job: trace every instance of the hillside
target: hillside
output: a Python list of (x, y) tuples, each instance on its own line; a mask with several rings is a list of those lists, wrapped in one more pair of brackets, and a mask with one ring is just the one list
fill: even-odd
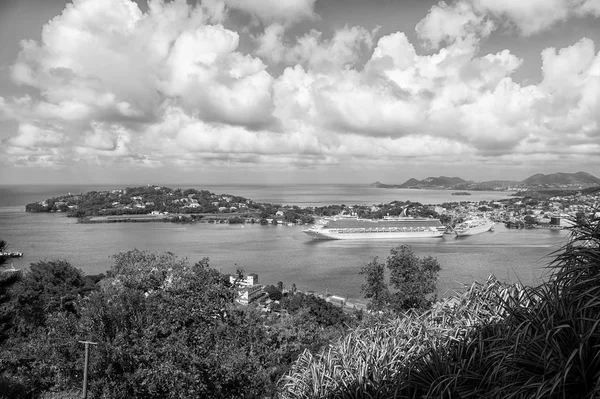
[(600, 179), (588, 173), (582, 171), (575, 173), (557, 173), (545, 175), (546, 174), (535, 174), (522, 181), (521, 184), (527, 186), (549, 186), (553, 187), (560, 186), (585, 186), (600, 185)]
[(452, 177), (441, 176), (437, 177), (428, 177), (420, 181), (416, 179), (412, 178), (406, 181), (406, 182), (399, 186), (399, 188), (450, 188), (455, 186), (459, 184), (467, 183), (467, 181), (459, 177)]
[(551, 174), (535, 174), (521, 181), (503, 180), (496, 180), (481, 182), (468, 181), (458, 177), (448, 177), (444, 176), (436, 177), (429, 177), (422, 180), (411, 178), (402, 184), (385, 184), (378, 181), (370, 185), (370, 187), (387, 188), (433, 189), (471, 190), (473, 191), (484, 190), (488, 191), (497, 190), (517, 190), (559, 188), (574, 189), (579, 189), (600, 186), (600, 178), (586, 172), (568, 173), (559, 172)]

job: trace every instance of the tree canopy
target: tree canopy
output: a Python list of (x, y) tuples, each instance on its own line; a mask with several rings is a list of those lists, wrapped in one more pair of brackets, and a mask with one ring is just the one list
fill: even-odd
[[(386, 310), (402, 311), (413, 308), (418, 309), (427, 309), (435, 298), (435, 294), (438, 275), (441, 267), (436, 259), (429, 256), (422, 258), (417, 257), (409, 245), (401, 245), (390, 250), (390, 254), (387, 258), (385, 264), (381, 263), (376, 257), (361, 269), (361, 274), (365, 276), (366, 282), (362, 285), (361, 289), (365, 298), (370, 299), (369, 309), (377, 311)], [(386, 267), (389, 273), (389, 284), (386, 283), (385, 274)]]

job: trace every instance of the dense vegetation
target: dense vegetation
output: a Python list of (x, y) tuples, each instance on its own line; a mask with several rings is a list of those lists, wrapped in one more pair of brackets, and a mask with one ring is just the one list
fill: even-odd
[(457, 398), (475, 397), (498, 398), (597, 398), (600, 392), (600, 218), (581, 217), (571, 229), (571, 239), (555, 256), (552, 278), (536, 288), (502, 284), (492, 277), (484, 284), (472, 284), (461, 294), (436, 303), (432, 286), (440, 266), (434, 258), (416, 258), (408, 246), (394, 248), (384, 264), (375, 259), (362, 269), (367, 280), (363, 289), (371, 301), (370, 307), (378, 312), (362, 315), (362, 321), (317, 297), (297, 293), (294, 288), (285, 295), (282, 282), (265, 290), (289, 316), (265, 313), (234, 303), (235, 289), (226, 277), (209, 266), (208, 258), (193, 264), (170, 253), (154, 253), (135, 250), (114, 255), (113, 264), (106, 276), (85, 276), (66, 261), (35, 262), (26, 273), (7, 272), (0, 275), (1, 334), (0, 349), (0, 396), (15, 398), (35, 398), (53, 391), (76, 394), (82, 380), (83, 350), (80, 340), (95, 340), (90, 363), (90, 396), (109, 398), (169, 398), (192, 397), (230, 398), (273, 397), (295, 398), (428, 397)]
[(265, 314), (252, 307), (234, 304), (235, 289), (224, 275), (209, 266), (207, 259), (191, 264), (171, 253), (154, 253), (135, 250), (117, 254), (107, 276), (86, 277), (66, 261), (45, 261), (32, 264), (26, 273), (10, 273), (16, 277), (9, 289), (2, 292), (3, 312), (2, 327), (7, 332), (0, 346), (0, 394), (13, 398), (35, 398), (48, 391), (77, 392), (82, 380), (83, 346), (77, 341), (88, 340), (98, 343), (91, 350), (89, 377), (90, 396), (110, 398), (255, 397), (275, 395), (278, 381), (303, 350), (317, 351), (338, 336), (352, 319), (322, 299), (314, 297), (307, 302), (305, 298), (293, 299), (291, 294), (282, 306), (288, 309), (289, 317)]

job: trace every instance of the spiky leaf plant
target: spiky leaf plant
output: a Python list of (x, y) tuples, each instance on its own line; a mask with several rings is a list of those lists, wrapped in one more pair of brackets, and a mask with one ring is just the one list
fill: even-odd
[(353, 331), (344, 339), (317, 355), (305, 352), (288, 375), (282, 379), (282, 396), (286, 398), (387, 398), (391, 397), (490, 398), (600, 398), (600, 218), (579, 218), (572, 228), (569, 242), (555, 254), (555, 261), (551, 263), (554, 273), (548, 282), (537, 287), (508, 286), (490, 278), (484, 285), (474, 284), (462, 294), (437, 305), (425, 313), (408, 313), (391, 320), (368, 319), (365, 325)]

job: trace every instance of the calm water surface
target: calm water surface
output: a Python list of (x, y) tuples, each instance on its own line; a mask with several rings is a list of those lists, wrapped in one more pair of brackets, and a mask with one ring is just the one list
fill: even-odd
[[(302, 290), (326, 291), (359, 299), (363, 277), (359, 275), (360, 268), (376, 256), (385, 259), (391, 248), (400, 243), (393, 241), (316, 241), (302, 233), (302, 226), (216, 225), (209, 224), (177, 225), (168, 223), (112, 224), (79, 224), (61, 214), (28, 214), (23, 211), (26, 203), (58, 195), (112, 187), (2, 186), (0, 190), (0, 238), (9, 242), (12, 250), (24, 252), (25, 258), (14, 260), (14, 267), (25, 268), (31, 262), (46, 259), (66, 259), (89, 274), (104, 272), (112, 265), (111, 255), (134, 248), (153, 251), (172, 251), (194, 262), (204, 257), (210, 257), (210, 265), (226, 273), (233, 273), (238, 268), (258, 273), (260, 282), (270, 284), (281, 280), (287, 285), (294, 283)], [(457, 238), (448, 235), (441, 239), (424, 239), (407, 242), (419, 256), (431, 255), (437, 258), (443, 268), (439, 281), (439, 290), (442, 296), (475, 280), (482, 281), (492, 274), (504, 281), (534, 284), (541, 282), (545, 272), (543, 268), (551, 258), (547, 255), (565, 243), (566, 232), (539, 230), (509, 230), (497, 224), (494, 231), (470, 237)], [(247, 186), (245, 192), (238, 186), (202, 186), (210, 191), (241, 195), (262, 202), (287, 203), (300, 205), (338, 203), (377, 203), (408, 199), (425, 203), (439, 203), (466, 197), (452, 197), (448, 191), (375, 189), (358, 186), (339, 186), (337, 191), (328, 186)], [(293, 193), (298, 193), (298, 201), (293, 200)], [(483, 196), (500, 193), (476, 193)], [(474, 193), (468, 200), (478, 200)]]

